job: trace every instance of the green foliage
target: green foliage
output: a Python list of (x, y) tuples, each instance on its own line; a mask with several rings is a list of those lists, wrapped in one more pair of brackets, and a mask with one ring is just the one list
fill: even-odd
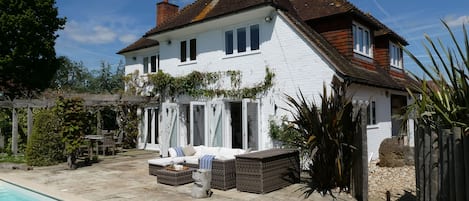
[[(194, 71), (185, 76), (173, 77), (169, 74), (160, 71), (155, 74), (148, 75), (148, 82), (141, 82), (138, 78), (138, 72), (127, 75), (124, 79), (129, 93), (134, 94), (141, 94), (147, 86), (153, 86), (152, 96), (159, 95), (163, 100), (168, 97), (172, 97), (183, 94), (195, 97), (222, 97), (239, 98), (254, 98), (260, 94), (264, 93), (272, 87), (275, 74), (268, 68), (266, 68), (266, 74), (263, 82), (258, 83), (251, 87), (240, 88), (241, 82), (241, 73), (238, 71), (216, 72), (207, 72), (205, 73)], [(217, 88), (217, 84), (223, 76), (229, 76), (231, 83), (231, 89), (221, 89)]]
[(295, 129), (293, 129), (293, 125), (288, 122), (286, 117), (282, 117), (280, 125), (279, 125), (273, 120), (269, 120), (269, 133), (270, 137), (274, 140), (276, 140), (282, 143), (282, 147), (289, 148), (295, 148), (299, 149), (302, 154), (306, 152), (308, 149), (306, 140), (303, 138), (302, 134)]
[(46, 109), (42, 110), (35, 115), (35, 119), (32, 132), (25, 153), (25, 157), (27, 161), (28, 165), (37, 166), (45, 166), (58, 164), (64, 160), (64, 145), (61, 136), (58, 132), (60, 123), (58, 118), (56, 114), (52, 109)]
[[(467, 73), (469, 69), (469, 42), (468, 33), (464, 25), (463, 27), (464, 37), (464, 41), (458, 42), (454, 34), (448, 25), (443, 22), (451, 37), (455, 49), (447, 47), (439, 38), (436, 43), (428, 36), (426, 36), (427, 44), (424, 45), (432, 64), (427, 65), (423, 63), (415, 56), (407, 50), (404, 51), (412, 58), (429, 79), (429, 81), (425, 80), (419, 80), (420, 86), (414, 86), (413, 89), (417, 89), (417, 93), (408, 88), (408, 92), (413, 96), (415, 102), (409, 106), (405, 118), (409, 118), (413, 117), (420, 121), (434, 126), (437, 125), (448, 128), (453, 127), (462, 127), (467, 135), (469, 133), (468, 129), (469, 123), (469, 79)], [(419, 99), (418, 93), (421, 95)]]
[(24, 156), (19, 154), (15, 155), (8, 154), (4, 153), (0, 153), (0, 163), (26, 163), (26, 160)]
[(52, 82), (51, 88), (58, 90), (69, 92), (90, 93), (115, 93), (124, 90), (124, 67), (122, 63), (119, 63), (116, 70), (113, 70), (110, 64), (102, 62), (99, 70), (95, 70), (91, 72), (85, 67), (84, 67), (82, 62), (74, 62), (66, 57), (59, 57), (60, 66)]
[(138, 127), (140, 120), (137, 114), (138, 105), (134, 105), (124, 104), (125, 105), (121, 105), (120, 115), (121, 127), (123, 134), (124, 132), (123, 144), (123, 148), (136, 148), (137, 145)]
[(41, 1), (29, 0), (20, 1), (14, 0), (2, 0), (0, 3), (0, 33), (2, 33), (0, 40), (0, 91), (3, 91), (11, 100), (15, 97), (31, 97), (37, 92), (43, 90), (49, 86), (50, 82), (58, 67), (54, 46), (57, 36), (56, 31), (63, 28), (65, 22), (65, 18), (59, 18), (57, 8), (54, 0), (45, 0)]
[(290, 96), (287, 96), (287, 103), (293, 109), (291, 112), (294, 119), (290, 122), (293, 126), (288, 126), (287, 129), (292, 129), (301, 134), (301, 141), (297, 146), (302, 149), (306, 148), (311, 161), (309, 168), (309, 172), (311, 179), (303, 189), (305, 197), (309, 197), (315, 190), (323, 194), (329, 193), (332, 195), (331, 189), (338, 187), (342, 190), (350, 188), (350, 182), (351, 168), (353, 163), (352, 156), (354, 149), (353, 142), (354, 136), (358, 134), (360, 130), (360, 115), (354, 115), (351, 99), (346, 97), (346, 86), (342, 85), (333, 88), (331, 95), (327, 96), (326, 86), (324, 86), (323, 94), (321, 96), (321, 105), (319, 106), (312, 102), (307, 101), (301, 92), (297, 100)]
[(88, 120), (86, 112), (83, 105), (83, 100), (80, 98), (75, 98), (65, 99), (60, 96), (56, 102), (56, 113), (60, 122), (58, 132), (62, 137), (62, 141), (65, 146), (65, 155), (74, 155), (79, 148), (83, 143), (83, 139), (87, 128), (87, 124)]

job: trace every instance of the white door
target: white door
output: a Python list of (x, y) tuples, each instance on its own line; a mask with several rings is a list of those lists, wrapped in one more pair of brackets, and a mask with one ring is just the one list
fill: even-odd
[(243, 149), (247, 149), (249, 148), (253, 150), (258, 150), (259, 144), (259, 110), (257, 101), (249, 99), (243, 99), (242, 102), (242, 135)]
[(207, 125), (206, 116), (206, 106), (205, 102), (191, 102), (190, 105), (190, 144), (195, 145), (193, 146), (204, 145), (208, 145), (208, 139), (206, 129)]
[(163, 157), (168, 157), (168, 151), (169, 147), (175, 147), (179, 145), (178, 138), (178, 113), (179, 115), (178, 106), (176, 103), (163, 103), (161, 109), (160, 116), (161, 114), (160, 127), (160, 152)]
[(160, 149), (159, 145), (159, 141), (158, 116), (158, 108), (156, 107), (149, 107), (143, 109), (142, 127), (141, 134), (142, 134), (139, 139), (139, 148), (151, 150), (158, 150)]
[(224, 143), (223, 128), (223, 120), (222, 122), (224, 115), (224, 103), (220, 101), (209, 102), (208, 116), (209, 130), (209, 132), (210, 146), (215, 147), (219, 147), (224, 146), (223, 141)]

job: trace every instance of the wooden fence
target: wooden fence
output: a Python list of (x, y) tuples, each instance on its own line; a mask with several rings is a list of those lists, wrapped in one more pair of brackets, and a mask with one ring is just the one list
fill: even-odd
[(460, 128), (444, 129), (433, 129), (428, 126), (417, 126), (415, 142), (415, 154), (417, 198), (421, 201), (469, 201), (469, 136), (464, 136), (464, 132)]

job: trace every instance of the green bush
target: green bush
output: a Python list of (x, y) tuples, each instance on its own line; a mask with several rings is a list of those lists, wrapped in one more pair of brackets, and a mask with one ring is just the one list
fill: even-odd
[(29, 142), (27, 144), (25, 156), (28, 165), (38, 166), (42, 166), (53, 165), (62, 162), (64, 159), (64, 147), (61, 141), (61, 137), (58, 132), (58, 119), (54, 112), (48, 109), (40, 111), (36, 114), (32, 132)]

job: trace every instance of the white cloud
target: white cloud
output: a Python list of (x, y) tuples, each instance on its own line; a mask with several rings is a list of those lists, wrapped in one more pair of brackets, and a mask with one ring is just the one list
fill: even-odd
[(64, 31), (68, 37), (69, 36), (72, 39), (79, 42), (91, 44), (105, 44), (114, 42), (117, 38), (117, 34), (107, 27), (100, 25), (88, 25), (88, 23), (84, 23), (82, 24), (75, 21), (71, 21), (66, 24)]
[(128, 44), (136, 41), (139, 38), (136, 35), (132, 34), (126, 34), (121, 36), (120, 35), (119, 40), (123, 43)]
[(452, 27), (456, 27), (461, 26), (464, 24), (469, 24), (469, 16), (465, 15), (467, 16), (461, 16), (457, 17), (451, 16), (445, 18), (444, 20), (448, 25), (448, 26)]

